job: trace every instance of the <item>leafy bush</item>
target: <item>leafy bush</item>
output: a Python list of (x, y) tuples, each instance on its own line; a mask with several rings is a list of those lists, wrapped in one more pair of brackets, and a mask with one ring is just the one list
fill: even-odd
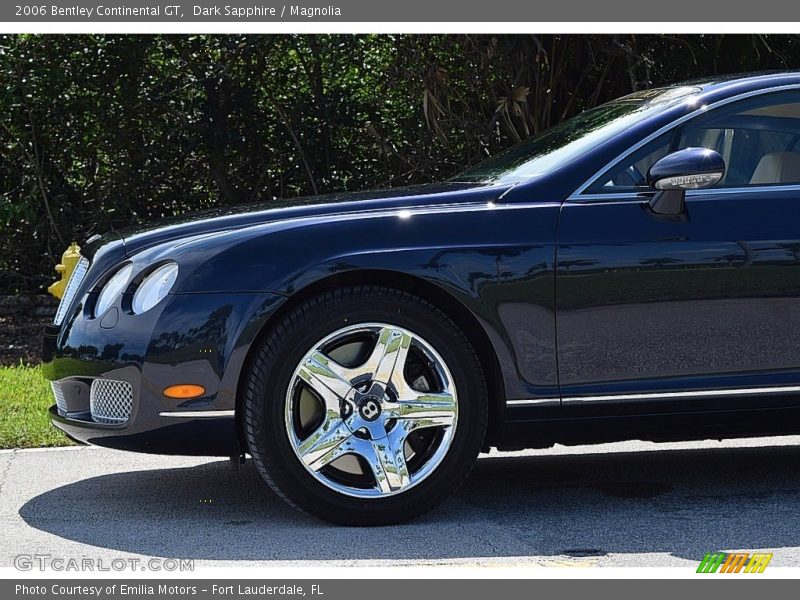
[(800, 58), (797, 36), (520, 36), (441, 35), (429, 36), (273, 35), (255, 36), (52, 36), (0, 36), (0, 281), (0, 293), (39, 292), (54, 278), (53, 266), (70, 240), (80, 241), (94, 232), (210, 207), (332, 191), (403, 185), (444, 178), (515, 142), (586, 108), (640, 88), (707, 74), (796, 66)]

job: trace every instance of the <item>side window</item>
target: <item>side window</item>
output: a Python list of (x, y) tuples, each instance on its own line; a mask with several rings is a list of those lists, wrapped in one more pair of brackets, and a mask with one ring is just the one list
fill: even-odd
[(650, 142), (610, 169), (591, 186), (587, 189), (587, 193), (612, 193), (646, 191), (648, 188), (645, 178), (650, 166), (668, 154), (671, 148), (674, 136), (673, 132), (668, 132)]
[(723, 158), (726, 165), (726, 173), (716, 187), (739, 187), (753, 185), (767, 185), (800, 183), (800, 148), (796, 148), (799, 133), (739, 126), (727, 128), (715, 127), (699, 127), (690, 129), (682, 134), (677, 148), (702, 147), (716, 150)]
[(618, 193), (647, 191), (645, 176), (651, 165), (670, 152), (690, 147), (701, 147), (716, 150), (723, 158), (726, 165), (726, 174), (716, 187), (738, 187), (793, 184), (800, 184), (800, 98), (796, 91), (761, 96), (722, 107), (689, 122), (683, 126), (652, 141), (610, 169), (587, 188), (586, 193)]

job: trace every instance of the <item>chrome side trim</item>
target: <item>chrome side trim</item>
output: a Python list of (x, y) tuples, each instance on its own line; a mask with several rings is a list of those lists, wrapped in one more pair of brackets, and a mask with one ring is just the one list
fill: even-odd
[[(778, 192), (800, 192), (800, 184), (776, 184), (772, 185), (735, 187), (723, 188), (712, 188), (697, 190), (687, 190), (686, 195), (687, 200), (693, 198), (714, 195), (753, 193)], [(605, 193), (582, 194), (579, 198), (570, 199), (576, 204), (582, 202), (603, 203), (618, 203), (625, 200), (633, 200), (641, 202), (646, 202), (650, 200), (655, 190), (637, 192)]]
[(677, 398), (720, 397), (763, 395), (773, 395), (791, 393), (800, 393), (800, 386), (784, 386), (704, 390), (669, 392), (583, 396), (564, 397), (563, 399), (553, 398), (506, 400), (506, 407), (547, 406), (556, 406), (562, 403), (567, 404), (575, 404), (595, 402), (638, 401), (669, 399)]
[(771, 387), (724, 389), (671, 392), (609, 395), (565, 397), (562, 402), (574, 404), (597, 402), (632, 401), (640, 401), (679, 398), (718, 397), (764, 395), (772, 395), (790, 393), (800, 393), (800, 386), (777, 386)]
[(579, 200), (582, 194), (589, 186), (609, 169), (635, 152), (643, 146), (661, 135), (708, 111), (736, 101), (771, 93), (800, 89), (800, 84), (788, 84), (788, 85), (764, 88), (736, 95), (716, 102), (710, 105), (699, 105), (697, 109), (686, 115), (668, 124), (636, 143), (607, 164), (588, 179), (567, 198), (567, 202)]
[(192, 418), (213, 418), (228, 417), (232, 418), (235, 414), (235, 410), (208, 410), (202, 411), (168, 411), (159, 413), (160, 418), (161, 417)]
[(537, 399), (529, 399), (507, 400), (505, 405), (508, 407), (533, 406), (559, 406), (562, 401), (558, 398), (539, 398)]
[(776, 184), (772, 185), (748, 186), (741, 187), (711, 188), (699, 190), (694, 190), (690, 193), (687, 193), (687, 199), (698, 196), (721, 194), (726, 194), (737, 193), (735, 194), (750, 193), (781, 192), (792, 192), (800, 190), (800, 185), (796, 184)]

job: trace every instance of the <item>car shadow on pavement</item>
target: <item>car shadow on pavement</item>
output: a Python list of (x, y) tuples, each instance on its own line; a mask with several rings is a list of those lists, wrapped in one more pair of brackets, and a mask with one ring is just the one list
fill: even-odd
[(482, 458), (464, 488), (437, 510), (409, 524), (376, 529), (336, 527), (296, 512), (268, 491), (249, 462), (236, 474), (224, 460), (187, 468), (125, 472), (86, 479), (42, 493), (22, 506), (20, 516), (32, 527), (74, 541), (119, 551), (166, 557), (214, 560), (325, 560), (431, 561), (462, 558), (531, 556), (574, 557), (626, 553), (666, 552), (681, 558), (700, 560), (706, 552), (719, 549), (777, 548), (800, 545), (800, 485), (798, 479), (800, 448), (789, 446), (679, 450)]

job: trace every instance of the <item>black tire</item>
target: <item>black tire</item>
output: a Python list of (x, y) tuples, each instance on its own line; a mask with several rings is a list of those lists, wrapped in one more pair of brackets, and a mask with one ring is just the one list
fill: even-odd
[[(329, 291), (308, 300), (293, 309), (271, 328), (257, 348), (248, 368), (243, 406), (244, 429), (249, 451), (260, 475), (277, 494), (293, 506), (327, 521), (339, 524), (364, 526), (393, 524), (408, 521), (434, 508), (461, 485), (470, 473), (483, 443), (487, 425), (488, 405), (485, 379), (474, 349), (466, 337), (448, 316), (426, 301), (406, 292), (379, 286), (354, 286)], [(324, 337), (347, 325), (380, 321), (420, 333), (445, 361), (457, 390), (458, 422), (447, 452), (433, 471), (417, 484), (398, 494), (374, 498), (353, 497), (327, 487), (308, 472), (295, 453), (285, 427), (286, 394), (295, 369), (308, 351)]]

